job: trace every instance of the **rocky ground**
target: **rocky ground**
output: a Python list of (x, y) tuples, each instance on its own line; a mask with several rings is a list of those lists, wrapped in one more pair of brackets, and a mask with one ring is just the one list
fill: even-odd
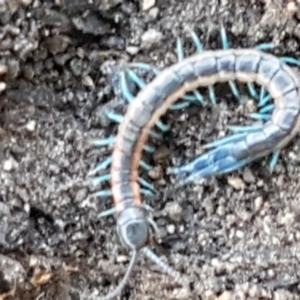
[[(111, 149), (92, 149), (87, 142), (91, 137), (107, 137), (118, 128), (103, 115), (103, 107), (125, 107), (114, 84), (110, 66), (127, 61), (149, 62), (161, 68), (176, 62), (175, 40), (179, 36), (183, 38), (186, 56), (196, 51), (186, 31), (187, 26), (195, 31), (208, 49), (221, 48), (219, 34), (220, 24), (224, 24), (232, 47), (253, 47), (258, 43), (273, 42), (278, 46), (273, 52), (277, 55), (299, 57), (300, 21), (300, 3), (284, 0), (185, 0), (157, 0), (154, 6), (146, 10), (149, 1), (61, 0), (0, 0), (1, 43), (0, 68), (1, 111), (0, 223), (0, 299), (81, 299), (96, 299), (97, 295), (103, 295), (117, 285), (127, 268), (128, 252), (117, 242), (114, 218), (98, 219), (97, 214), (111, 206), (110, 202), (87, 197), (94, 191), (86, 184), (87, 172), (111, 154)], [(273, 174), (268, 171), (269, 158), (257, 162), (237, 172), (171, 192), (176, 178), (165, 174), (166, 166), (184, 164), (203, 151), (200, 145), (227, 134), (226, 124), (246, 123), (245, 114), (257, 108), (251, 99), (239, 106), (228, 89), (218, 95), (218, 109), (194, 107), (181, 111), (167, 113), (164, 119), (172, 128), (153, 156), (148, 157), (156, 172), (150, 173), (150, 180), (160, 193), (147, 201), (155, 210), (154, 218), (160, 230), (161, 240), (153, 243), (150, 248), (190, 281), (190, 292), (174, 282), (146, 258), (141, 257), (128, 284), (122, 293), (122, 299), (259, 299), (300, 299), (299, 244), (300, 239), (299, 180), (300, 176), (299, 141), (295, 138), (293, 144), (284, 150)]]

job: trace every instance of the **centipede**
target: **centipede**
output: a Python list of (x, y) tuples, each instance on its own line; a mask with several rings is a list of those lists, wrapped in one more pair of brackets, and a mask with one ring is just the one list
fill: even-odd
[[(235, 82), (246, 84), (252, 97), (258, 101), (259, 113), (250, 114), (252, 118), (261, 120), (263, 124), (247, 126), (230, 126), (233, 134), (208, 144), (204, 148), (210, 150), (186, 165), (168, 168), (167, 173), (177, 175), (179, 179), (175, 189), (199, 180), (235, 171), (254, 161), (271, 154), (270, 171), (274, 169), (279, 157), (280, 151), (290, 143), (299, 131), (300, 127), (300, 82), (296, 72), (290, 65), (299, 66), (299, 61), (291, 57), (277, 57), (265, 51), (275, 46), (271, 44), (261, 44), (254, 48), (244, 49), (231, 49), (224, 28), (220, 27), (223, 50), (206, 50), (194, 31), (189, 31), (198, 52), (188, 57), (184, 57), (181, 39), (177, 39), (178, 62), (160, 71), (155, 67), (142, 63), (132, 63), (128, 66), (151, 70), (155, 73), (155, 77), (148, 85), (133, 71), (129, 68), (125, 70), (121, 81), (124, 97), (130, 103), (124, 116), (111, 111), (106, 112), (108, 117), (119, 124), (117, 135), (100, 140), (94, 140), (93, 145), (102, 146), (113, 145), (112, 155), (97, 166), (89, 175), (94, 175), (110, 167), (110, 173), (93, 178), (93, 182), (97, 184), (110, 180), (110, 189), (98, 191), (93, 195), (101, 198), (111, 197), (113, 201), (113, 208), (102, 212), (99, 217), (114, 215), (117, 223), (117, 233), (125, 247), (133, 252), (127, 271), (118, 286), (102, 299), (112, 299), (121, 293), (129, 279), (140, 252), (144, 254), (178, 282), (182, 282), (182, 276), (162, 260), (147, 246), (152, 233), (159, 230), (150, 215), (154, 210), (143, 201), (144, 197), (153, 194), (154, 187), (139, 176), (139, 167), (148, 171), (152, 167), (143, 161), (142, 156), (144, 150), (151, 153), (155, 150), (147, 144), (150, 136), (158, 138), (158, 133), (153, 130), (155, 126), (163, 131), (169, 130), (168, 125), (159, 120), (169, 109), (180, 110), (196, 102), (203, 106), (204, 98), (198, 89), (207, 88), (211, 104), (216, 106), (215, 84), (228, 82), (234, 96), (240, 100), (240, 95)], [(125, 72), (141, 89), (135, 97), (126, 84)], [(260, 86), (260, 93), (256, 91), (256, 86)]]

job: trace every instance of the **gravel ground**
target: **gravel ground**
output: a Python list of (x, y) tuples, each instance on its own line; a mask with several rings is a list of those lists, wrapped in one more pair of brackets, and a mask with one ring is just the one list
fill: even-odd
[[(110, 155), (111, 149), (94, 149), (87, 145), (88, 138), (108, 136), (118, 128), (103, 116), (103, 108), (109, 106), (125, 109), (124, 103), (112, 86), (109, 66), (130, 60), (146, 62), (162, 67), (176, 62), (175, 42), (178, 35), (184, 38), (186, 55), (195, 51), (185, 30), (186, 26), (195, 30), (208, 49), (220, 49), (219, 28), (223, 22), (233, 47), (250, 47), (263, 42), (273, 42), (278, 46), (273, 52), (277, 55), (299, 57), (300, 17), (299, 3), (283, 0), (185, 0), (157, 0), (155, 5), (147, 11), (142, 10), (143, 1), (65, 0), (0, 0), (1, 43), (0, 68), (1, 111), (0, 220), (0, 299), (94, 299), (98, 295), (104, 295), (120, 281), (127, 267), (128, 253), (117, 241), (114, 218), (98, 219), (97, 215), (106, 208), (112, 207), (110, 202), (87, 197), (94, 191), (86, 183), (87, 174), (97, 163)], [(150, 174), (159, 194), (147, 201), (155, 210), (154, 218), (160, 230), (161, 240), (151, 244), (151, 249), (190, 280), (190, 293), (161, 272), (158, 267), (145, 258), (141, 257), (128, 284), (122, 293), (122, 299), (269, 299), (300, 299), (299, 246), (300, 237), (299, 180), (300, 175), (299, 142), (296, 138), (292, 145), (285, 149), (273, 174), (268, 171), (269, 157), (232, 174), (183, 188), (175, 193), (171, 189), (176, 179), (165, 174), (166, 165), (181, 165), (202, 152), (201, 145), (226, 134), (225, 125), (245, 123), (245, 113), (255, 109), (254, 101), (248, 100), (244, 106), (238, 106), (228, 89), (221, 93), (219, 109), (192, 107), (183, 111), (168, 113), (164, 120), (171, 124), (171, 131), (150, 160), (156, 171)]]

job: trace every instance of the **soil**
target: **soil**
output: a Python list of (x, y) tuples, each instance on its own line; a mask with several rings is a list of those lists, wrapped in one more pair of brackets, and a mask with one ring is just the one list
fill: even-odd
[[(278, 56), (300, 57), (300, 17), (299, 1), (261, 0), (157, 0), (149, 10), (142, 10), (145, 1), (99, 0), (1, 0), (0, 5), (1, 42), (0, 69), (1, 82), (0, 123), (1, 146), (0, 151), (0, 299), (70, 299), (91, 300), (106, 294), (118, 284), (126, 271), (130, 253), (119, 244), (114, 217), (98, 218), (99, 213), (111, 207), (111, 201), (89, 196), (102, 187), (92, 187), (88, 182), (88, 172), (111, 154), (111, 148), (94, 148), (88, 143), (89, 139), (108, 137), (116, 132), (118, 125), (104, 117), (104, 107), (124, 112), (127, 106), (120, 93), (118, 82), (118, 68), (126, 61), (150, 63), (161, 69), (176, 62), (176, 38), (182, 37), (185, 55), (190, 55), (196, 51), (186, 28), (194, 30), (204, 44), (205, 49), (220, 49), (220, 27), (225, 27), (232, 48), (252, 48), (261, 43), (273, 43), (277, 46), (271, 52)], [(299, 269), (300, 249), (300, 179), (299, 138), (295, 138), (290, 146), (284, 149), (273, 173), (268, 168), (270, 157), (260, 160), (232, 173), (181, 188), (175, 192), (172, 188), (178, 178), (166, 174), (166, 166), (178, 166), (186, 163), (202, 153), (204, 144), (228, 134), (225, 125), (249, 122), (246, 114), (256, 108), (256, 102), (248, 97), (245, 105), (238, 104), (228, 88), (217, 91), (218, 106), (214, 110), (210, 104), (205, 107), (195, 105), (183, 110), (168, 112), (163, 121), (171, 125), (171, 129), (158, 144), (154, 155), (144, 155), (156, 171), (142, 176), (156, 186), (158, 193), (145, 201), (155, 209), (153, 217), (159, 229), (160, 238), (148, 245), (154, 252), (191, 282), (188, 289), (175, 282), (148, 259), (141, 256), (128, 283), (122, 292), (121, 299), (300, 299), (300, 273)], [(146, 82), (150, 81), (150, 75), (144, 73)]]

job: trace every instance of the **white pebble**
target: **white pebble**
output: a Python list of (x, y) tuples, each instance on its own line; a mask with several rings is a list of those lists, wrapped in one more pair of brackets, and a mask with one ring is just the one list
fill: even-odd
[(26, 129), (30, 132), (33, 132), (35, 130), (36, 126), (36, 121), (32, 120), (33, 121), (29, 121), (26, 125)]
[(150, 29), (144, 33), (141, 39), (142, 39), (142, 48), (151, 48), (154, 44), (158, 44), (161, 40), (163, 36), (162, 33), (154, 29)]
[(144, 0), (142, 6), (142, 8), (144, 11), (149, 9), (155, 5), (156, 0)]

